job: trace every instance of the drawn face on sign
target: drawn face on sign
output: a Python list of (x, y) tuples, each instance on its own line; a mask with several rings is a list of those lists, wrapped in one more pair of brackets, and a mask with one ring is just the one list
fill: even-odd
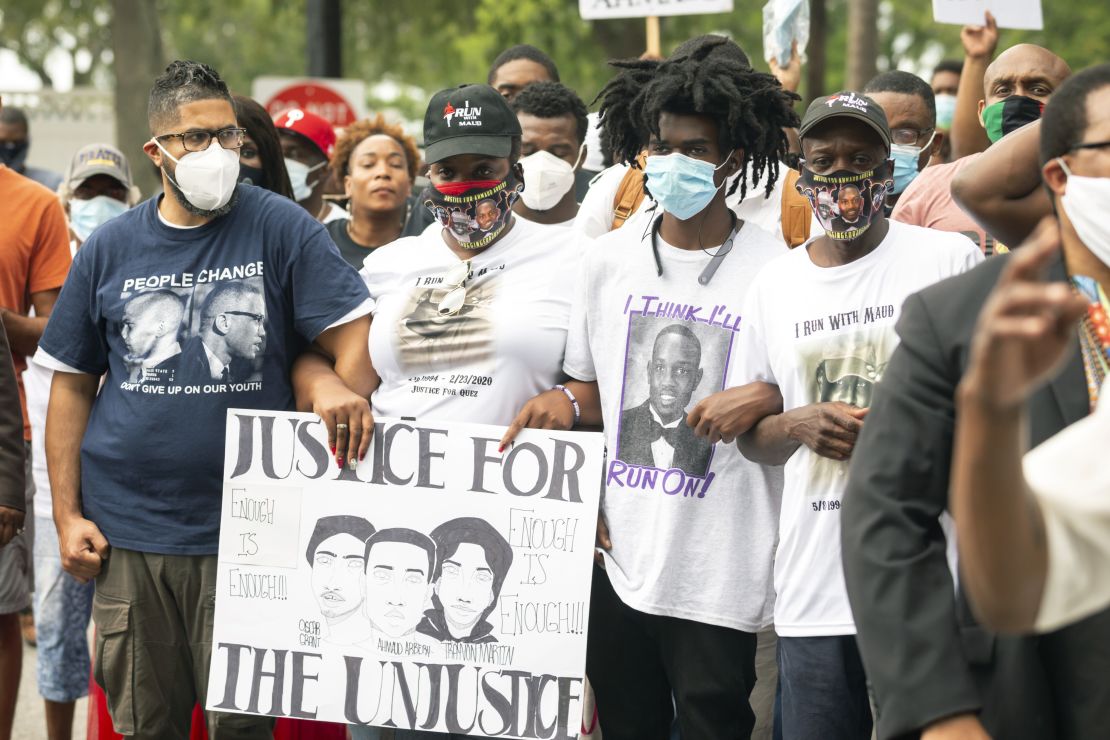
[(437, 593), (443, 606), (446, 623), (452, 636), (460, 639), (469, 636), (494, 599), (494, 573), (481, 546), (470, 543), (460, 543), (454, 552), (444, 559), (441, 576), (437, 584)]
[(313, 591), (322, 615), (329, 619), (336, 619), (352, 613), (362, 605), (364, 596), (364, 543), (352, 534), (340, 533), (323, 540), (318, 546), (312, 560), (311, 578)]
[(421, 619), (431, 593), (429, 553), (423, 547), (408, 542), (394, 541), (385, 541), (372, 544), (368, 554), (366, 578), (366, 612), (376, 629), (391, 637), (398, 638), (411, 634)]

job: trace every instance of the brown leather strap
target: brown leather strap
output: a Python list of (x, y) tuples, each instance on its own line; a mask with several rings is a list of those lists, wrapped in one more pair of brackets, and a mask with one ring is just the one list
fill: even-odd
[(646, 163), (646, 151), (642, 151), (637, 158), (638, 167), (630, 167), (622, 179), (614, 197), (614, 216), (610, 230), (614, 230), (622, 226), (625, 222), (639, 207), (645, 197), (643, 175), (643, 169)]
[(812, 211), (808, 200), (798, 192), (795, 186), (800, 176), (797, 170), (786, 168), (781, 201), (781, 218), (783, 238), (789, 248), (794, 248), (804, 243), (809, 239), (812, 221)]

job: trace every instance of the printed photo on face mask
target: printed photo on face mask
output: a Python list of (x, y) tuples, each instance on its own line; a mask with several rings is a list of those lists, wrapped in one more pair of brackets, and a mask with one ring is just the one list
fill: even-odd
[(818, 221), (829, 237), (835, 240), (850, 241), (862, 236), (876, 219), (882, 216), (885, 200), (894, 183), (889, 177), (889, 165), (884, 163), (880, 168), (860, 174), (845, 170), (827, 175), (819, 175), (807, 169), (803, 170), (796, 187), (799, 193), (809, 201)]
[(454, 237), (459, 244), (469, 249), (479, 249), (489, 245), (503, 232), (512, 216), (512, 206), (520, 195), (523, 187), (511, 173), (504, 181), (475, 183), (473, 187), (465, 187), (471, 183), (454, 183), (437, 187), (433, 185), (426, 188), (420, 199), (424, 205)]

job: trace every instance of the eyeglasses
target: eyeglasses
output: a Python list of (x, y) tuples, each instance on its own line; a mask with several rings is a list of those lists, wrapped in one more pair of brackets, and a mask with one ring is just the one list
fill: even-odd
[(263, 324), (265, 319), (264, 315), (250, 312), (231, 310), (222, 312), (225, 314), (248, 317), (255, 323), (259, 325)]
[(1106, 148), (1110, 148), (1110, 141), (1098, 142), (1084, 143), (1073, 146), (1069, 151), (1070, 152), (1081, 150), (1090, 150)]
[(891, 137), (894, 144), (909, 146), (916, 145), (922, 136), (929, 132), (934, 131), (932, 128), (920, 130), (908, 128), (891, 129)]
[(229, 127), (218, 131), (202, 130), (193, 130), (182, 133), (168, 134), (155, 137), (156, 139), (161, 140), (172, 138), (180, 138), (185, 151), (196, 152), (205, 151), (209, 146), (213, 137), (217, 138), (221, 146), (226, 149), (236, 149), (242, 146), (246, 130), (242, 128)]
[(466, 284), (472, 276), (471, 260), (465, 260), (452, 267), (444, 278), (444, 287), (448, 290), (438, 305), (438, 314), (443, 317), (453, 316), (459, 313), (465, 304), (466, 294)]

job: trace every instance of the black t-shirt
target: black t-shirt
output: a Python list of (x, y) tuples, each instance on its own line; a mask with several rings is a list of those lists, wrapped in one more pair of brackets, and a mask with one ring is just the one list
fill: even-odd
[[(357, 270), (361, 270), (364, 260), (376, 247), (367, 247), (359, 244), (352, 240), (348, 231), (349, 219), (339, 219), (325, 224), (326, 229), (344, 259)], [(428, 209), (416, 203), (415, 196), (409, 198), (406, 221), (401, 233), (398, 238), (417, 235), (435, 220)]]

